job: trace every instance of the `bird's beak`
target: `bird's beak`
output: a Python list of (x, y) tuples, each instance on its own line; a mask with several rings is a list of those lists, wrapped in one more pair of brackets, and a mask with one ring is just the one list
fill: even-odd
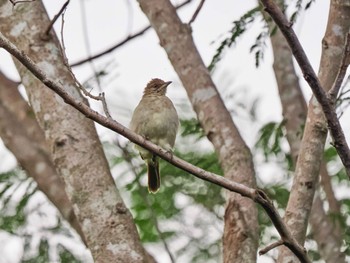
[(162, 86), (163, 89), (167, 88), (172, 82), (173, 81), (167, 81), (169, 82), (165, 82)]

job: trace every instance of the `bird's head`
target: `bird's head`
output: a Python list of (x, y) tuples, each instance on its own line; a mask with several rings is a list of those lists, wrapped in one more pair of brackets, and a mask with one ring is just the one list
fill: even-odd
[(166, 82), (160, 79), (156, 78), (154, 79), (152, 79), (147, 85), (144, 91), (144, 95), (165, 95), (167, 90), (167, 86), (173, 82), (170, 81)]

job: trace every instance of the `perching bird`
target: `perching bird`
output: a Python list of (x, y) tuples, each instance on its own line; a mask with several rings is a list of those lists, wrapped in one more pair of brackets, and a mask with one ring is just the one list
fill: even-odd
[[(130, 125), (130, 129), (168, 151), (171, 151), (174, 145), (179, 124), (178, 116), (175, 108), (172, 102), (166, 95), (167, 88), (171, 81), (165, 83), (163, 80), (155, 78), (148, 83), (144, 91), (143, 97), (134, 111)], [(139, 152), (142, 159), (146, 162), (148, 170), (148, 189), (150, 193), (155, 193), (159, 190), (160, 186), (159, 161), (156, 155), (141, 147), (136, 145), (135, 147)]]

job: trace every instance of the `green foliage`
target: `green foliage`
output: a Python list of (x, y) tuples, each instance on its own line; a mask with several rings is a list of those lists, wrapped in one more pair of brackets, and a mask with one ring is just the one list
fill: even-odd
[(257, 207), (258, 209), (258, 213), (259, 231), (259, 236), (260, 242), (258, 242), (263, 244), (263, 237), (265, 236), (266, 232), (272, 225), (270, 218), (268, 216), (265, 211), (262, 207), (258, 205)]
[(191, 135), (197, 138), (198, 139), (203, 138), (205, 135), (203, 130), (200, 124), (196, 118), (193, 118), (189, 119), (181, 119), (180, 122), (180, 126), (182, 130), (181, 132), (181, 136), (185, 137)]
[(307, 251), (308, 253), (309, 258), (313, 261), (311, 262), (314, 262), (320, 260), (321, 258), (319, 251), (311, 249), (310, 249)]
[(40, 243), (38, 251), (38, 255), (37, 256), (27, 260), (24, 260), (21, 262), (26, 263), (45, 263), (50, 262), (49, 253), (48, 254), (49, 248), (49, 246), (47, 241), (46, 240), (42, 240)]
[(61, 262), (62, 263), (83, 263), (83, 262), (77, 259), (73, 256), (71, 252), (62, 246), (60, 246), (59, 249), (59, 255)]
[(299, 15), (302, 8), (302, 6), (303, 0), (297, 0), (295, 4), (295, 10), (292, 14), (290, 18), (290, 22), (294, 23), (296, 20), (298, 15)]
[[(26, 216), (25, 209), (30, 199), (36, 192), (36, 188), (32, 180), (27, 178), (20, 170), (16, 169), (14, 170), (0, 174), (0, 184), (2, 189), (0, 192), (0, 206), (1, 210), (0, 217), (0, 229), (12, 234), (15, 234), (19, 228), (23, 226), (26, 222)], [(13, 196), (21, 187), (25, 188), (24, 194), (21, 199), (17, 202), (13, 201)]]
[[(14, 235), (22, 238), (25, 242), (24, 251), (22, 262), (28, 263), (35, 262), (52, 262), (47, 251), (51, 248), (47, 240), (47, 236), (41, 232), (49, 232), (51, 236), (56, 235), (63, 235), (73, 239), (69, 228), (63, 224), (58, 212), (52, 215), (47, 214), (47, 206), (50, 206), (46, 200), (40, 200), (37, 195), (38, 191), (35, 183), (32, 179), (27, 177), (21, 169), (17, 168), (8, 172), (0, 173), (0, 229)], [(62, 262), (80, 262), (68, 251), (62, 248), (58, 250)], [(32, 216), (43, 218), (43, 223), (49, 220), (53, 222), (53, 226), (40, 226), (40, 219), (33, 225), (33, 220), (28, 219)], [(40, 232), (40, 244), (36, 249), (31, 244), (36, 242), (38, 232)], [(37, 232), (32, 229), (38, 228)], [(50, 220), (47, 216), (51, 216)]]
[[(350, 230), (348, 226), (348, 225), (345, 225), (344, 229), (343, 227), (344, 235), (343, 243), (344, 247), (344, 253), (348, 256), (350, 256)], [(347, 208), (349, 212), (350, 211), (349, 208), (349, 204), (347, 204)], [(346, 200), (349, 201), (349, 199)], [(349, 214), (348, 212), (347, 215)], [(345, 223), (346, 224), (346, 220)]]
[[(295, 3), (294, 9), (295, 9), (290, 18), (290, 22), (293, 23), (295, 23), (300, 13), (303, 9), (303, 2), (305, 2), (304, 0), (296, 0)], [(314, 1), (315, 3), (315, 0), (308, 0), (310, 1), (306, 1), (306, 2), (304, 9), (305, 10), (309, 9), (311, 6)]]
[(286, 162), (288, 169), (292, 169), (293, 163), (291, 156), (289, 152), (285, 152), (281, 147), (283, 142), (285, 142), (285, 134), (284, 121), (278, 123), (274, 122), (270, 122), (266, 124), (261, 128), (259, 132), (258, 139), (255, 145), (255, 149), (261, 149), (267, 162), (270, 156), (275, 156), (279, 157)]
[[(240, 19), (233, 21), (233, 25), (231, 29), (228, 33), (228, 36), (222, 40), (217, 49), (208, 67), (209, 71), (213, 71), (218, 63), (222, 58), (226, 48), (230, 48), (233, 44), (237, 43), (239, 37), (242, 36), (257, 19), (257, 18), (261, 17), (261, 6), (258, 6), (248, 11), (240, 17)], [(273, 35), (277, 28), (278, 27), (274, 27), (271, 31), (266, 23), (264, 25), (262, 30), (255, 39), (255, 43), (250, 47), (250, 53), (253, 53), (255, 58), (255, 66), (258, 67), (260, 66), (260, 61), (264, 58), (264, 54), (266, 46), (266, 42), (270, 36), (268, 35)], [(312, 4), (315, 0), (307, 0), (303, 9), (304, 0), (295, 0), (294, 10), (290, 18), (291, 23), (296, 22), (298, 16), (304, 8), (305, 11), (310, 8)], [(288, 6), (281, 0), (280, 6), (282, 7), (282, 11), (285, 12), (285, 10)], [(268, 20), (271, 18), (267, 18)]]
[[(221, 254), (220, 249), (221, 234), (217, 239), (210, 237), (207, 230), (208, 226), (207, 220), (211, 220), (210, 224), (222, 224), (222, 209), (224, 202), (224, 198), (220, 187), (204, 181), (193, 176), (173, 166), (165, 161), (160, 160), (161, 186), (160, 190), (155, 194), (149, 194), (147, 189), (146, 180), (146, 167), (141, 160), (139, 156), (134, 155), (131, 144), (127, 144), (123, 146), (119, 145), (122, 148), (116, 158), (122, 158), (129, 163), (129, 167), (134, 167), (128, 170), (133, 172), (134, 179), (125, 186), (131, 198), (131, 208), (134, 220), (138, 228), (142, 243), (167, 243), (182, 237), (188, 238), (188, 243), (177, 251), (172, 251), (178, 258), (188, 254), (192, 262), (203, 262), (203, 259), (209, 260), (213, 259), (215, 263)], [(204, 152), (198, 152), (195, 145), (191, 145), (190, 151), (183, 151), (175, 150), (173, 154), (199, 167), (217, 174), (222, 175), (222, 171), (218, 162), (217, 156), (212, 150)], [(186, 137), (186, 140), (194, 140), (194, 144), (204, 137), (204, 133), (197, 120), (193, 119), (181, 120), (181, 136), (178, 140)], [(188, 225), (186, 218), (186, 208), (195, 207), (201, 211), (200, 215), (191, 215), (196, 218), (194, 225)], [(192, 237), (188, 231), (182, 229), (194, 228), (200, 233)], [(134, 164), (138, 162), (142, 162), (141, 167)], [(113, 161), (113, 157), (110, 163), (118, 163)], [(179, 197), (182, 201), (179, 204)], [(172, 223), (168, 226), (167, 222)]]
[(222, 58), (225, 48), (230, 47), (235, 43), (237, 42), (238, 37), (240, 37), (248, 28), (255, 20), (256, 18), (260, 13), (260, 6), (258, 6), (246, 12), (240, 19), (233, 22), (233, 26), (229, 32), (229, 36), (222, 41), (217, 49), (215, 54), (212, 59), (211, 63), (209, 64), (208, 69), (211, 71), (213, 71), (216, 65)]
[[(261, 151), (264, 157), (266, 162), (270, 161), (272, 159), (279, 159), (281, 165), (285, 167), (289, 170), (293, 168), (292, 160), (290, 154), (283, 149), (282, 144), (286, 142), (285, 136), (285, 132), (284, 121), (279, 123), (275, 122), (270, 122), (261, 127), (258, 134), (258, 138), (255, 146), (255, 150)], [(275, 205), (278, 209), (285, 209), (288, 201), (290, 192), (287, 186), (283, 182), (278, 184), (274, 184), (264, 185), (263, 188), (264, 192), (268, 195), (270, 199), (274, 201)], [(266, 238), (267, 235), (271, 235), (269, 241), (266, 242), (270, 244), (272, 240), (278, 240), (280, 236), (271, 233), (270, 229), (274, 227), (273, 226), (269, 218), (264, 210), (259, 206), (258, 209), (260, 236), (260, 242), (263, 244), (267, 241), (262, 238)]]
[(289, 191), (285, 185), (269, 185), (264, 188), (265, 193), (267, 193), (271, 200), (273, 200), (276, 202), (277, 208), (281, 208), (285, 209), (286, 208), (289, 197), (290, 192)]
[[(326, 162), (327, 163), (339, 163), (339, 158), (338, 154), (336, 150), (333, 146), (326, 148), (324, 152), (324, 159)], [(337, 184), (344, 183), (349, 184), (349, 179), (345, 171), (342, 166), (341, 167), (332, 177), (332, 181)]]
[(266, 46), (266, 42), (269, 36), (269, 31), (267, 26), (266, 25), (264, 31), (259, 34), (256, 38), (255, 43), (251, 46), (250, 51), (252, 53), (254, 53), (255, 57), (255, 66), (258, 67), (260, 66), (260, 62), (264, 57), (264, 53)]
[[(50, 247), (47, 240), (43, 239), (40, 242), (39, 249), (38, 247), (37, 255), (29, 259), (24, 259), (23, 258), (22, 263), (44, 263), (53, 262), (49, 255), (49, 251)], [(75, 258), (69, 250), (62, 246), (58, 246), (58, 256), (60, 260), (61, 263), (83, 263), (83, 262)]]
[(282, 123), (270, 122), (269, 122), (260, 129), (259, 134), (259, 138), (255, 146), (262, 149), (266, 160), (271, 153), (276, 154), (280, 153), (281, 152), (280, 141), (283, 136), (283, 128)]
[[(175, 203), (177, 194), (182, 194), (188, 197), (191, 202), (202, 206), (209, 211), (214, 212), (217, 205), (222, 205), (224, 202), (220, 187), (211, 184), (195, 178), (195, 177), (186, 173), (179, 169), (175, 168), (170, 164), (161, 160), (160, 167), (160, 171), (162, 179), (162, 185), (160, 191), (153, 195), (147, 193), (147, 186), (141, 184), (140, 180), (141, 176), (145, 176), (146, 168), (142, 169), (133, 182), (127, 186), (131, 191), (131, 196), (133, 205), (132, 209), (134, 213), (134, 219), (139, 228), (140, 235), (143, 242), (158, 242), (160, 238), (153, 217), (162, 220), (176, 218), (182, 212)], [(199, 156), (193, 152), (187, 153), (182, 153), (177, 151), (173, 154), (181, 158), (189, 161), (195, 165), (210, 171), (221, 174), (221, 170), (218, 164), (215, 154), (213, 153), (204, 154)], [(166, 234), (168, 238), (176, 233), (170, 231)]]
[(209, 263), (210, 262), (217, 262), (217, 261), (213, 259), (217, 258), (217, 255), (221, 253), (220, 251), (221, 249), (220, 245), (217, 243), (213, 243), (215, 244), (212, 244), (203, 248), (199, 247), (199, 253), (198, 253), (193, 257), (191, 262), (196, 263), (200, 263), (205, 262)]
[[(275, 206), (279, 209), (284, 209), (286, 208), (290, 193), (286, 185), (281, 185), (275, 184), (277, 185), (270, 184), (272, 185), (265, 185), (263, 189), (262, 190), (268, 195), (270, 199), (274, 201)], [(260, 243), (267, 245), (268, 244), (265, 244), (263, 239), (271, 229), (272, 228), (274, 228), (270, 219), (267, 215), (265, 210), (260, 206), (258, 206), (258, 213), (259, 229)], [(280, 236), (272, 234), (268, 234), (271, 235), (268, 243), (271, 243), (272, 240), (278, 240)]]

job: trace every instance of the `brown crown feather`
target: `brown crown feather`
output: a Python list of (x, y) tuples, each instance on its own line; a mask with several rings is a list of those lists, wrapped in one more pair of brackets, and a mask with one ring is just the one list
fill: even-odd
[(148, 83), (144, 91), (144, 96), (151, 95), (165, 95), (167, 90), (167, 86), (172, 82), (166, 82), (160, 79), (156, 78), (154, 78)]

